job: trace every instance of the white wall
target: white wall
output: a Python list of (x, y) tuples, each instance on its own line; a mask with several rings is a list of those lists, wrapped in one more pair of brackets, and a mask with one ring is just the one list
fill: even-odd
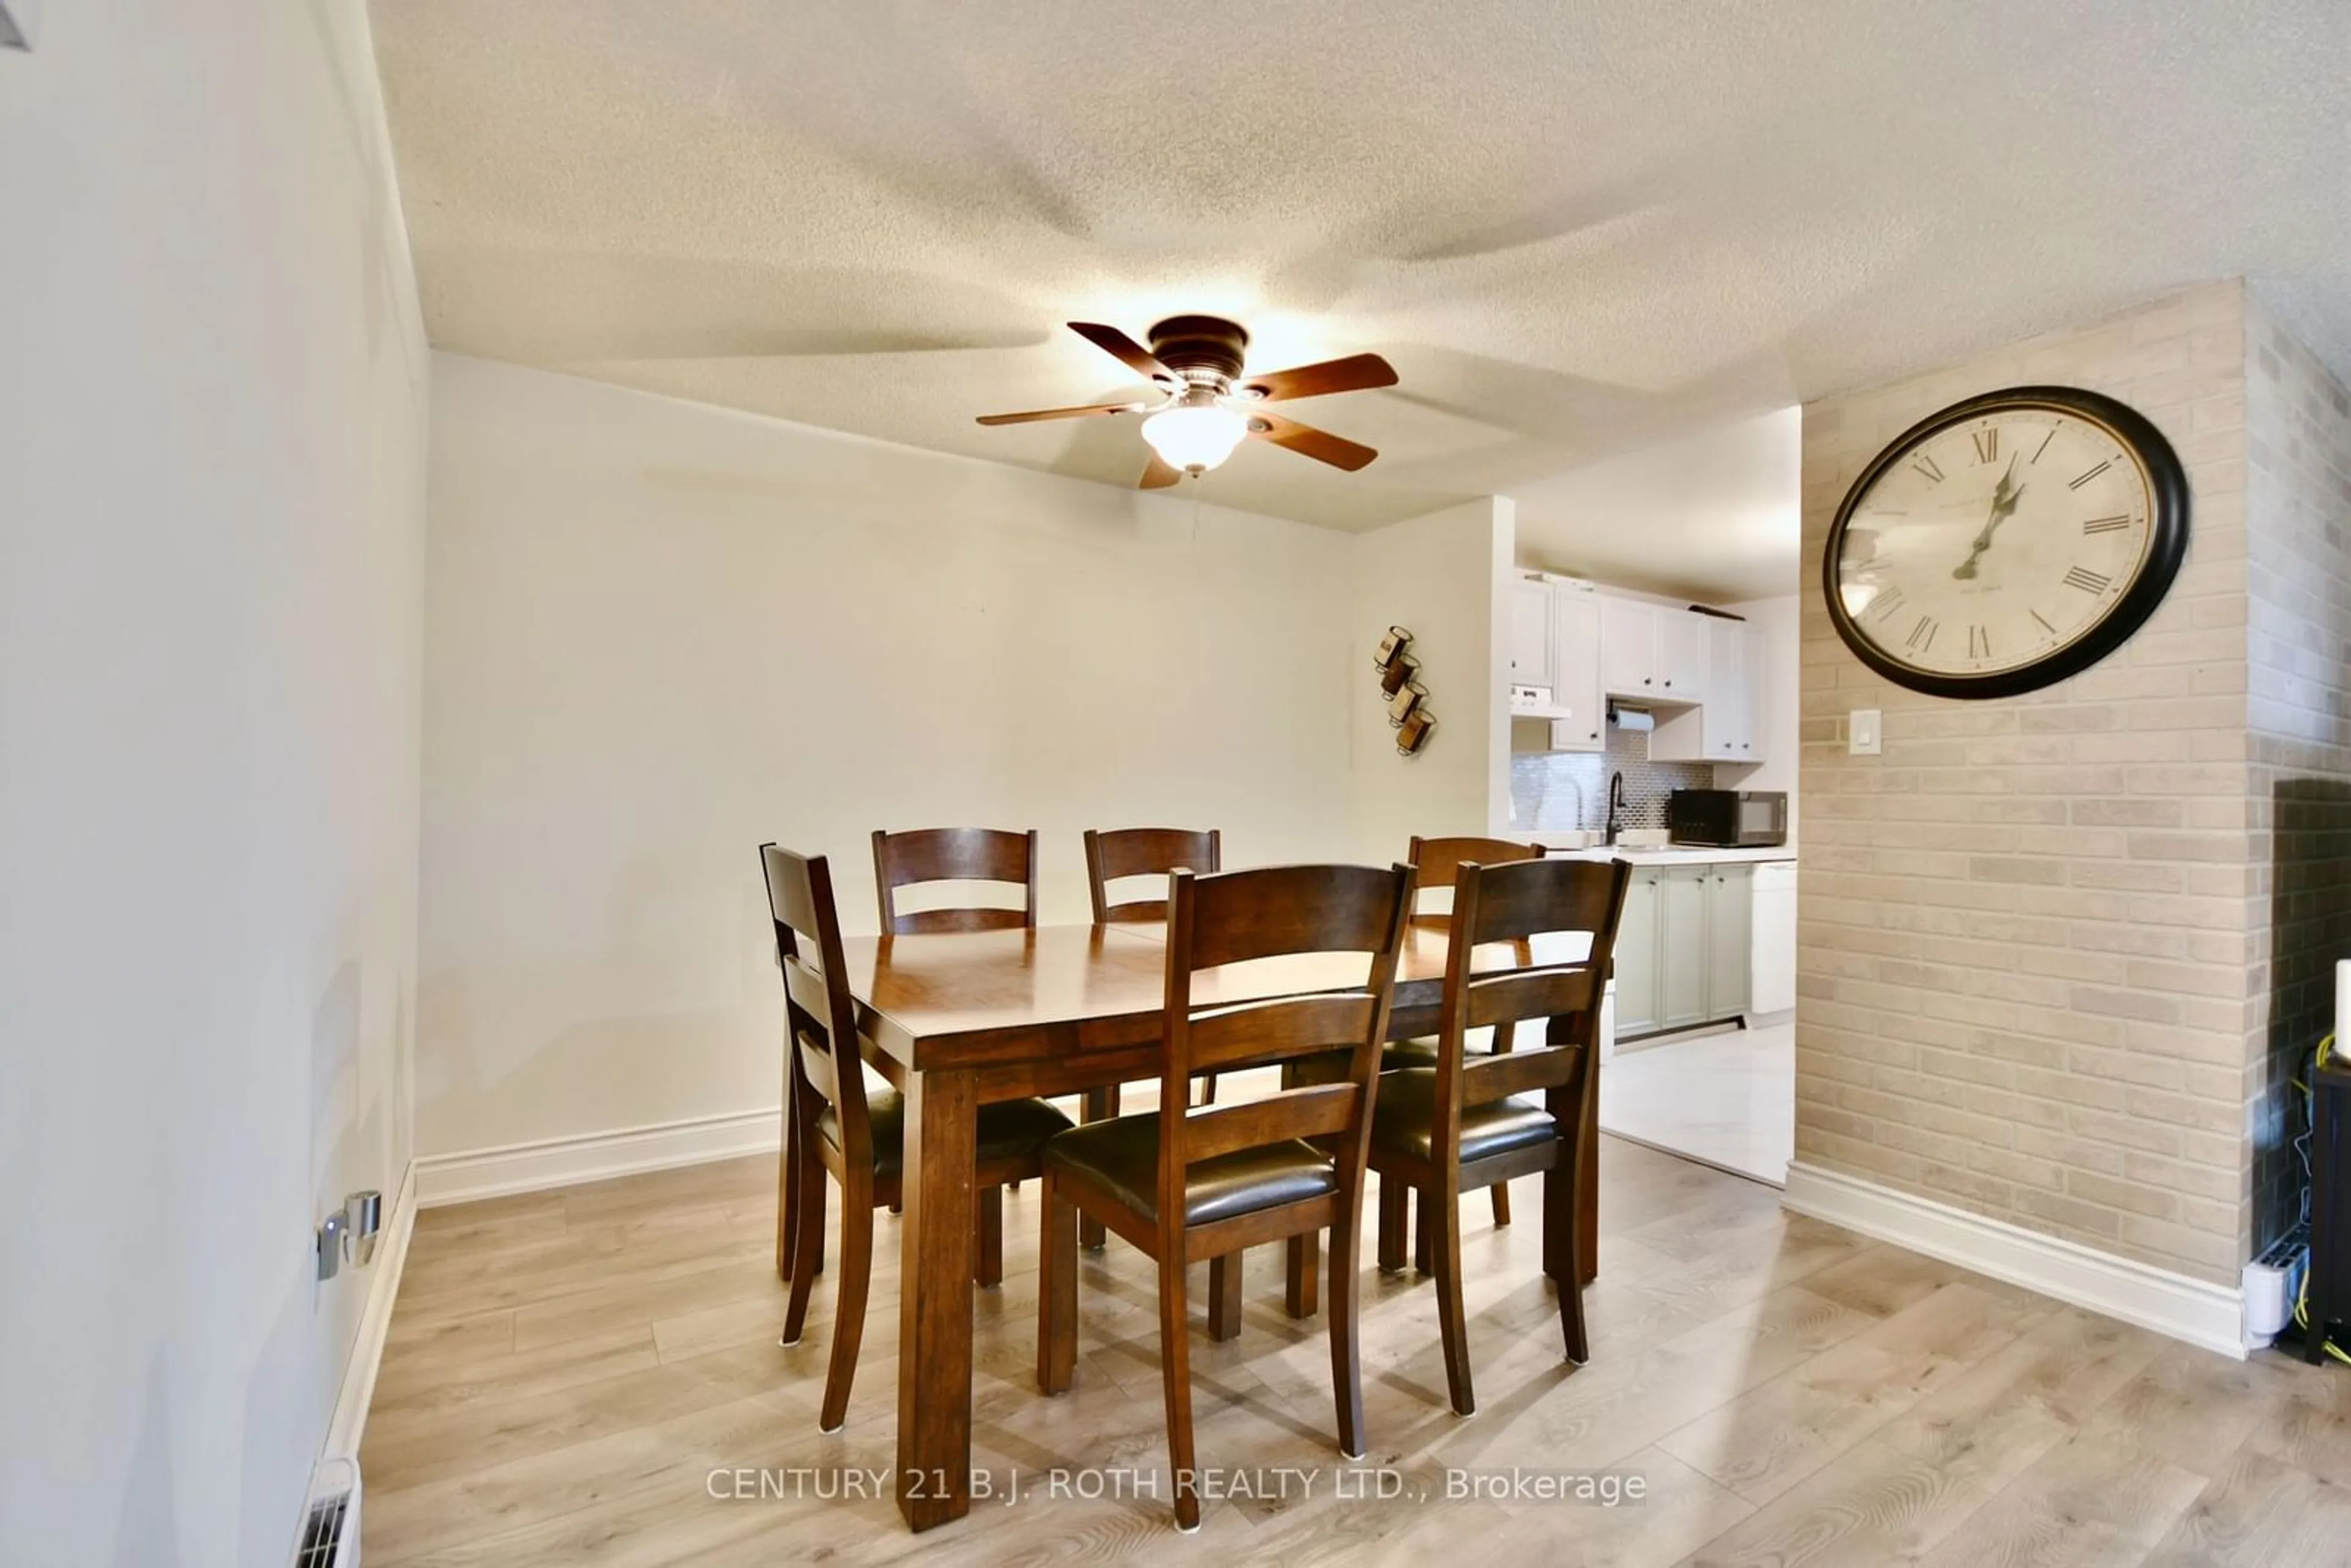
[[(1506, 497), (1486, 497), (1354, 537), (1346, 698), (1351, 730), (1353, 854), (1371, 864), (1403, 860), (1412, 835), (1481, 834), (1508, 828), (1510, 818), (1507, 694), (1498, 674), (1508, 667), (1507, 584), (1512, 556), (1512, 503)], [(1421, 753), (1407, 758), (1397, 751), (1373, 664), (1379, 643), (1392, 623), (1408, 629), (1437, 727)]]
[(360, 5), (185, 5), (69, 0), (46, 6), (37, 52), (0, 57), (0, 1562), (267, 1566), (287, 1560), (371, 1273), (311, 1282), (310, 1227), (350, 1188), (395, 1189), (404, 1163), (414, 934), (425, 362)]
[(1802, 593), (1790, 594), (1721, 606), (1746, 618), (1760, 631), (1765, 642), (1765, 670), (1757, 741), (1765, 747), (1763, 762), (1749, 767), (1717, 765), (1719, 788), (1785, 791), (1788, 797), (1790, 844), (1797, 842), (1799, 802), (1797, 793), (1800, 750), (1799, 703)]
[(847, 928), (874, 929), (869, 831), (952, 823), (1040, 829), (1045, 920), (1086, 919), (1081, 830), (1150, 823), (1222, 827), (1228, 865), (1332, 856), (1345, 849), (1348, 708), (1362, 688), (1346, 665), (1349, 536), (1218, 508), (925, 452), (486, 361), (434, 357), (418, 1136), (425, 1152), (455, 1152), (773, 1106), (781, 1009), (755, 849), (768, 838), (832, 856)]

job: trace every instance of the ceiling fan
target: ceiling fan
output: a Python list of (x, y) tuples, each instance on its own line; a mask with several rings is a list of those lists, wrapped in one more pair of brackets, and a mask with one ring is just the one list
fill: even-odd
[(1149, 329), (1150, 350), (1113, 326), (1083, 322), (1067, 323), (1078, 333), (1155, 384), (1159, 396), (1110, 403), (980, 416), (979, 424), (996, 425), (1134, 413), (1147, 413), (1141, 433), (1155, 453), (1139, 487), (1164, 487), (1221, 465), (1244, 438), (1262, 439), (1348, 471), (1362, 469), (1378, 455), (1374, 449), (1261, 409), (1263, 403), (1396, 384), (1394, 367), (1377, 354), (1363, 353), (1264, 374), (1248, 375), (1242, 371), (1249, 333), (1236, 322), (1207, 315), (1180, 315), (1162, 320)]

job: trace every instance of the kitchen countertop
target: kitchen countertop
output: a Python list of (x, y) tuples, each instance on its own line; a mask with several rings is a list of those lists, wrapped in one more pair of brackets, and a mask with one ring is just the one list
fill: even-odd
[[(1578, 848), (1551, 848), (1556, 857), (1593, 860), (1621, 858), (1636, 865), (1655, 865), (1792, 862), (1798, 859), (1798, 849), (1792, 845), (1763, 848), (1621, 845)], [(1514, 830), (1497, 835), (1517, 842), (1551, 843), (1542, 830)]]

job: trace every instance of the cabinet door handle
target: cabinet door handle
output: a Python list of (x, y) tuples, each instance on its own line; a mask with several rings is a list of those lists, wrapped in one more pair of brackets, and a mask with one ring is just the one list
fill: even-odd
[(1653, 684), (1652, 678), (1647, 677), (1644, 677), (1643, 683), (1645, 685)]

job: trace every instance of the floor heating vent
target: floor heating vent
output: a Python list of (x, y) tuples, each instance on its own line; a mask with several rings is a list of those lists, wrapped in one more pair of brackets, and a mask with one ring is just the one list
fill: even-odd
[(345, 1457), (323, 1460), (315, 1475), (304, 1523), (292, 1561), (292, 1568), (360, 1568), (360, 1478), (356, 1462)]

